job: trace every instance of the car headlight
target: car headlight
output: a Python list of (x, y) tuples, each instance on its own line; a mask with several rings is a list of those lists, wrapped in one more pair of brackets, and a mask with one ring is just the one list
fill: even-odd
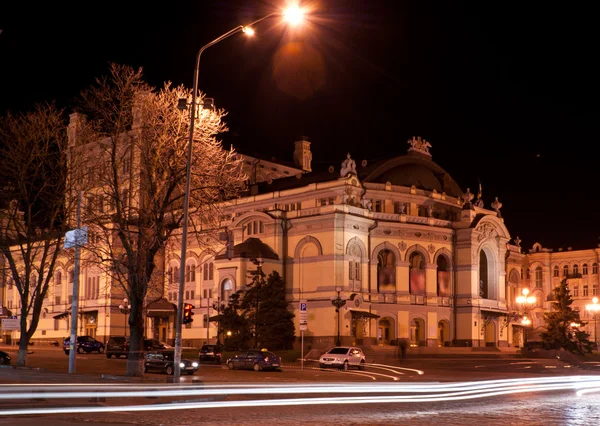
[(196, 366), (197, 368), (199, 364), (197, 362), (193, 362), (192, 365), (195, 369)]
[(185, 365), (182, 361), (180, 364), (180, 368), (185, 368)]

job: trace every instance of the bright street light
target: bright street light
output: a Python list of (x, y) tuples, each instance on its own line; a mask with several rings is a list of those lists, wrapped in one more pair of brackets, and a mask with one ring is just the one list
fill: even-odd
[(174, 371), (173, 376), (173, 383), (179, 383), (182, 346), (183, 297), (184, 289), (186, 266), (187, 238), (191, 173), (191, 163), (195, 124), (196, 120), (197, 98), (200, 62), (202, 53), (208, 48), (237, 33), (242, 32), (248, 35), (254, 35), (253, 27), (260, 22), (270, 18), (279, 16), (284, 18), (284, 21), (293, 22), (299, 22), (298, 17), (301, 16), (300, 11), (292, 12), (288, 9), (282, 11), (269, 14), (247, 25), (240, 25), (232, 29), (201, 47), (197, 54), (196, 58), (190, 112), (190, 126), (187, 153), (186, 178), (184, 198), (182, 232), (181, 243), (180, 266), (179, 287), (177, 303), (177, 311), (175, 335)]
[(597, 302), (599, 301), (598, 297), (594, 297), (592, 300), (592, 304), (590, 304), (586, 305), (586, 310), (592, 314), (594, 321), (594, 338), (595, 348), (597, 351), (597, 319), (598, 313), (600, 310), (600, 304)]
[[(524, 315), (521, 321), (521, 325), (524, 327), (528, 327), (532, 325), (532, 321), (527, 316), (531, 310), (535, 307), (537, 300), (535, 296), (529, 296), (529, 289), (523, 288), (521, 292), (522, 294), (516, 298), (516, 303), (518, 304)], [(525, 347), (527, 344), (527, 331), (523, 328), (523, 343)]]

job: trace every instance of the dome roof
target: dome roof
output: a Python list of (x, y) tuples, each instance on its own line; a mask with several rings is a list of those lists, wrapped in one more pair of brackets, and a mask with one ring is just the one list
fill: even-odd
[(459, 197), (462, 193), (461, 189), (451, 176), (442, 168), (431, 160), (430, 156), (421, 154), (414, 152), (410, 152), (406, 155), (394, 158), (382, 162), (376, 165), (363, 176), (363, 182), (384, 183), (389, 182), (393, 185), (409, 187), (414, 186), (418, 189), (429, 191), (435, 190), (440, 193), (445, 192), (448, 196)]

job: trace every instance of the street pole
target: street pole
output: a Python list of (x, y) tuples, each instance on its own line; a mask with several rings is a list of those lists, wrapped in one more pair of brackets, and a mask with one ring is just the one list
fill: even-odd
[(208, 298), (206, 299), (207, 307), (207, 316), (206, 329), (207, 327), (206, 334), (206, 344), (209, 344), (209, 328), (210, 320), (209, 322), (210, 314), (210, 298)]
[[(75, 240), (75, 253), (73, 274), (74, 274), (73, 280), (71, 330), (69, 348), (69, 374), (74, 374), (76, 371), (76, 352), (77, 344), (78, 306), (79, 283), (80, 251), (79, 242), (77, 238)], [(81, 214), (82, 192), (80, 190), (78, 200), (76, 217), (77, 227), (77, 233), (81, 226)]]

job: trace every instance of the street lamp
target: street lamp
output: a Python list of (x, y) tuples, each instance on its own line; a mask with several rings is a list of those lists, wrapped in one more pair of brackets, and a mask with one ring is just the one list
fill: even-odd
[(197, 54), (194, 73), (192, 95), (190, 111), (189, 137), (187, 151), (186, 178), (184, 195), (183, 218), (181, 244), (180, 266), (179, 289), (177, 304), (177, 311), (175, 337), (174, 370), (174, 383), (179, 383), (182, 346), (181, 344), (182, 338), (181, 334), (183, 315), (183, 298), (185, 274), (187, 243), (189, 201), (191, 173), (191, 163), (194, 132), (196, 117), (196, 100), (198, 89), (199, 72), (201, 55), (208, 48), (237, 33), (242, 32), (249, 36), (254, 34), (253, 27), (260, 22), (273, 17), (280, 16), (292, 24), (300, 22), (303, 10), (296, 8), (289, 8), (283, 11), (271, 13), (245, 26), (241, 25), (234, 28), (201, 47)]
[(598, 313), (600, 310), (600, 306), (598, 297), (594, 297), (592, 300), (592, 304), (590, 304), (586, 305), (586, 310), (587, 310), (592, 314), (594, 321), (594, 341), (596, 351), (597, 349), (597, 319)]
[(120, 304), (119, 307), (120, 312), (124, 314), (125, 316), (124, 326), (125, 330), (125, 337), (127, 337), (128, 320), (127, 316), (131, 310), (131, 306), (128, 302), (128, 300), (126, 296), (123, 300), (123, 304)]
[(340, 286), (336, 288), (337, 296), (335, 297), (331, 296), (331, 301), (332, 305), (336, 308), (337, 320), (337, 338), (336, 345), (339, 346), (341, 345), (340, 334), (340, 316), (339, 312), (340, 308), (344, 306), (346, 303), (346, 299), (340, 296), (341, 290)]
[[(516, 302), (519, 306), (524, 315), (520, 323), (525, 327), (529, 327), (533, 323), (527, 316), (532, 309), (534, 308), (537, 300), (535, 296), (529, 296), (529, 289), (524, 288), (521, 295), (516, 298)], [(527, 333), (525, 329), (523, 331), (523, 341), (525, 347), (527, 343)]]
[(254, 334), (254, 347), (258, 349), (258, 336), (259, 322), (258, 317), (260, 297), (260, 293), (263, 281), (262, 275), (263, 276), (262, 270), (263, 258), (250, 259), (257, 267), (256, 295), (255, 319)]
[[(213, 303), (212, 306), (213, 310), (217, 310), (217, 316), (219, 316), (220, 317), (222, 308), (220, 297), (217, 298), (217, 303)], [(220, 345), (220, 326), (221, 318), (220, 318), (219, 318), (217, 322), (217, 340), (215, 344)]]

